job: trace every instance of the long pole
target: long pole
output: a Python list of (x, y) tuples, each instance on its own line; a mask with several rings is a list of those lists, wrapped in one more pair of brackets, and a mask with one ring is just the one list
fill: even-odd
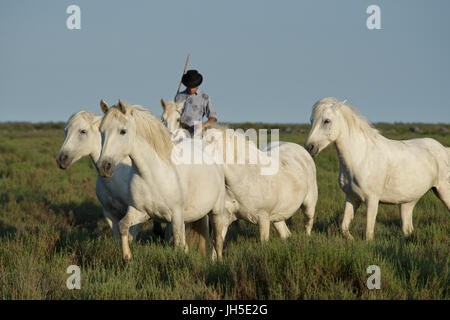
[[(183, 74), (182, 76), (186, 73), (188, 64), (190, 57), (190, 53), (188, 53), (185, 64)], [(180, 79), (180, 80), (177, 91), (177, 96), (180, 91), (182, 83), (182, 79)]]

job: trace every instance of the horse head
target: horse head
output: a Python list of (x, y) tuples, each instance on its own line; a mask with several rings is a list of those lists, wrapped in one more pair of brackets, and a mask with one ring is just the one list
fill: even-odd
[(71, 116), (65, 128), (65, 139), (61, 147), (56, 156), (56, 161), (60, 169), (66, 169), (83, 157), (90, 155), (95, 160), (99, 157), (101, 148), (101, 136), (99, 130), (99, 123), (102, 116), (96, 116), (90, 112), (83, 110)]
[(331, 143), (337, 140), (341, 131), (343, 123), (341, 115), (338, 111), (341, 106), (345, 105), (346, 100), (340, 102), (333, 98), (323, 98), (314, 104), (311, 120), (311, 128), (307, 139), (305, 143), (305, 149), (314, 157), (324, 149)]
[(163, 113), (161, 119), (165, 124), (171, 133), (173, 133), (178, 129), (181, 127), (180, 118), (181, 120), (181, 114), (183, 110), (184, 106), (184, 102), (179, 102), (169, 101), (167, 102), (163, 99), (161, 99), (161, 105), (163, 109)]

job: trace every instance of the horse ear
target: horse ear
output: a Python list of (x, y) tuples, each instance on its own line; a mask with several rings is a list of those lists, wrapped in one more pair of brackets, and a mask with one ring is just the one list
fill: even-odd
[(164, 110), (166, 109), (166, 103), (164, 99), (162, 97), (160, 101), (161, 103), (161, 105)]
[(180, 114), (181, 112), (184, 108), (184, 102), (178, 102), (176, 106), (176, 109)]
[(119, 98), (118, 104), (119, 110), (124, 114), (126, 114), (126, 103), (124, 102), (120, 99)]
[(345, 104), (347, 101), (347, 99), (344, 100), (339, 102), (338, 102), (333, 105), (333, 108), (338, 108)]
[(104, 113), (106, 114), (110, 107), (109, 106), (103, 99), (100, 102), (100, 106), (103, 112)]

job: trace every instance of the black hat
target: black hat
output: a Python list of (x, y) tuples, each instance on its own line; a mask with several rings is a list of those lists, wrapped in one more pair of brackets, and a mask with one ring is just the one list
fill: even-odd
[(182, 83), (188, 88), (195, 88), (199, 86), (202, 83), (203, 79), (202, 75), (196, 70), (189, 70), (183, 75), (182, 79)]

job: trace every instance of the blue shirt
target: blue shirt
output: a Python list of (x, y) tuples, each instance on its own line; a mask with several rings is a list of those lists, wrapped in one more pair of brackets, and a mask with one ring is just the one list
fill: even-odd
[(203, 117), (207, 117), (208, 119), (212, 117), (216, 118), (216, 114), (212, 106), (210, 97), (207, 94), (200, 90), (198, 90), (193, 94), (189, 94), (186, 89), (175, 96), (175, 102), (185, 101), (184, 106), (182, 113), (180, 121), (185, 125), (191, 127), (198, 123), (203, 122)]

